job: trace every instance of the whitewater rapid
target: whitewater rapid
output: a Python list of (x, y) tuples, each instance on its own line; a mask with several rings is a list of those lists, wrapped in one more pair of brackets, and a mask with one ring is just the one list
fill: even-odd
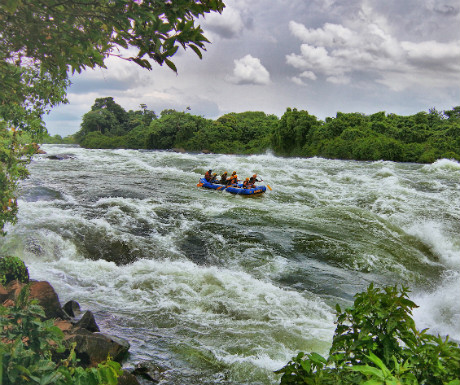
[[(29, 168), (32, 176), (21, 184), (18, 225), (7, 227), (8, 236), (0, 240), (0, 252), (21, 256), (29, 267), (32, 278), (51, 281), (63, 302), (74, 298), (85, 308), (93, 310), (102, 329), (127, 338), (133, 344), (127, 366), (145, 360), (166, 368), (164, 383), (205, 384), (272, 384), (279, 380), (273, 373), (299, 351), (315, 351), (327, 355), (335, 326), (335, 303), (350, 305), (355, 294), (374, 282), (378, 285), (404, 284), (410, 287), (412, 298), (420, 307), (413, 313), (418, 330), (425, 328), (460, 341), (460, 305), (456, 299), (460, 281), (460, 163), (444, 159), (428, 165), (387, 162), (364, 162), (276, 157), (271, 154), (248, 156), (185, 154), (164, 151), (88, 150), (71, 146), (45, 145), (48, 154), (35, 157)], [(196, 187), (198, 180), (210, 167), (217, 173), (236, 170), (240, 178), (257, 173), (273, 189), (262, 196), (249, 198)], [(69, 154), (65, 160), (51, 160), (48, 155)]]

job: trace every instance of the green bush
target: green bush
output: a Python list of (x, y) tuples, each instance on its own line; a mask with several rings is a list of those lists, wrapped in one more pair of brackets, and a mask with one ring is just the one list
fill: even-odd
[(66, 348), (63, 339), (63, 332), (53, 324), (53, 320), (40, 321), (44, 318), (44, 312), (42, 307), (38, 305), (36, 300), (29, 301), (29, 288), (27, 284), (21, 291), (15, 305), (11, 307), (0, 306), (0, 330), (2, 330), (2, 337), (0, 341), (0, 385), (28, 385), (35, 384), (46, 385), (50, 384), (57, 385), (115, 385), (119, 382), (117, 378), (122, 374), (119, 363), (111, 361), (109, 357), (106, 362), (99, 364), (97, 368), (83, 368), (78, 365), (74, 349), (75, 345)]
[(5, 285), (14, 280), (17, 280), (23, 283), (29, 283), (29, 277), (28, 270), (24, 263), (20, 258), (11, 256), (8, 256), (0, 258), (0, 284)]
[(316, 353), (306, 353), (301, 352), (284, 367), (274, 373), (282, 374), (281, 385), (315, 384), (329, 385), (336, 384), (350, 385), (356, 384), (379, 385), (393, 384), (410, 385), (424, 384), (435, 385), (460, 385), (460, 347), (446, 338), (437, 337), (416, 329), (414, 320), (411, 318), (412, 310), (417, 305), (408, 299), (408, 289), (403, 287), (398, 290), (397, 286), (378, 289), (371, 284), (366, 292), (358, 293), (355, 297), (354, 306), (343, 311), (337, 304), (337, 325), (329, 355), (327, 359)]

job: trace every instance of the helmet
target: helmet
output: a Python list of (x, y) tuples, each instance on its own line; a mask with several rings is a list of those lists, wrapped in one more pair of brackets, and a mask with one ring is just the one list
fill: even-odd
[(249, 181), (249, 178), (246, 178), (246, 181)]
[(236, 175), (236, 171), (233, 171), (232, 175)]
[(256, 178), (257, 176), (257, 174), (254, 174), (253, 177)]
[(209, 173), (213, 172), (212, 171), (212, 169), (208, 170)]
[(218, 173), (213, 173), (213, 176), (216, 176), (217, 174)]
[(226, 170), (223, 174), (223, 175), (227, 175), (227, 174)]

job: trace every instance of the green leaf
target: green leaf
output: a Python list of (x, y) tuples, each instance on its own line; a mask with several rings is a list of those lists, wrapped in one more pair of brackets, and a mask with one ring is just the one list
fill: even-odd
[(327, 360), (322, 356), (317, 353), (314, 352), (310, 354), (310, 359), (315, 363), (320, 364), (318, 363), (326, 364), (327, 362)]
[(202, 59), (202, 53), (200, 49), (196, 46), (192, 44), (189, 44), (189, 47), (192, 48), (193, 51), (197, 54), (200, 59)]
[(165, 62), (168, 66), (170, 68), (175, 72), (177, 73), (177, 69), (174, 63), (168, 59), (163, 60), (165, 61)]
[(368, 365), (360, 366), (362, 365), (359, 365), (351, 367), (351, 370), (354, 371), (359, 372), (365, 375), (372, 376), (376, 377), (382, 380), (386, 379), (385, 378), (385, 377), (381, 370), (378, 369), (374, 367), (372, 367)]

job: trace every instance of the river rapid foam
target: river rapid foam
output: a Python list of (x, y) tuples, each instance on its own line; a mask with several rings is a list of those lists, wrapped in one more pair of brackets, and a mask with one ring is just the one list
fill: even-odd
[[(273, 373), (299, 351), (314, 351), (327, 354), (335, 327), (335, 304), (347, 305), (372, 282), (378, 285), (403, 284), (410, 287), (412, 298), (420, 307), (413, 313), (418, 329), (426, 328), (460, 341), (460, 305), (457, 301), (460, 271), (460, 163), (443, 159), (430, 165), (329, 160), (318, 158), (280, 158), (269, 154), (249, 156), (182, 154), (167, 151), (89, 150), (71, 146), (45, 145), (48, 154), (35, 157), (29, 168), (32, 176), (21, 184), (18, 225), (7, 227), (8, 234), (0, 243), (2, 253), (18, 255), (24, 259), (33, 278), (49, 281), (58, 291), (61, 301), (75, 299), (85, 308), (93, 310), (102, 329), (129, 339), (132, 345), (128, 366), (145, 359), (166, 368), (164, 384), (273, 384), (279, 380)], [(237, 170), (240, 179), (257, 173), (272, 190), (259, 197), (248, 198), (196, 187), (199, 178), (210, 168), (217, 172)], [(51, 160), (47, 155), (68, 154), (67, 159)]]

